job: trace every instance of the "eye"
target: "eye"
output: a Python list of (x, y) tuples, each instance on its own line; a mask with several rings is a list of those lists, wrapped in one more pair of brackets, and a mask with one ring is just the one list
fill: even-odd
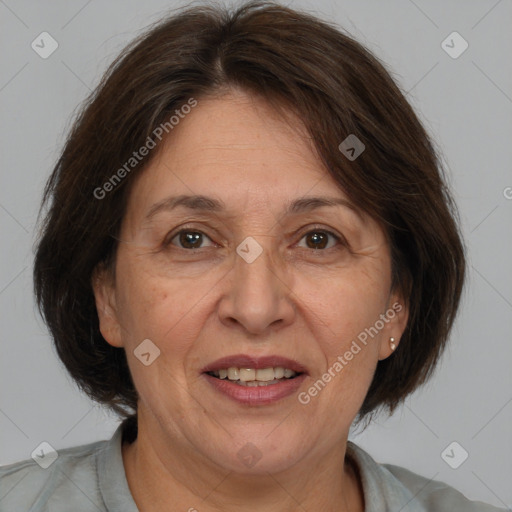
[[(206, 241), (210, 242), (209, 246), (215, 245), (207, 235), (200, 231), (187, 229), (183, 229), (172, 235), (164, 245), (174, 245), (182, 249), (189, 250), (202, 249)], [(302, 245), (305, 249), (322, 250), (327, 250), (335, 247), (338, 242), (343, 242), (343, 238), (335, 234), (328, 230), (322, 229), (316, 229), (308, 232), (302, 236), (301, 241), (304, 240), (306, 245)]]
[[(301, 239), (306, 241), (306, 248), (315, 250), (322, 249), (329, 249), (335, 246), (337, 242), (342, 241), (342, 238), (327, 230), (315, 229), (305, 234)], [(335, 241), (330, 244), (329, 238)]]
[(183, 249), (200, 249), (202, 242), (206, 239), (212, 241), (208, 236), (203, 233), (199, 231), (187, 230), (184, 229), (175, 234), (173, 237), (168, 240), (165, 245), (176, 245)]

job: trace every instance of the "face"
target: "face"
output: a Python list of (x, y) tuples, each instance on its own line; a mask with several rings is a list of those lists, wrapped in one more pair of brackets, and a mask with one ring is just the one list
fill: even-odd
[(389, 337), (399, 340), (406, 323), (406, 310), (399, 296), (391, 292), (390, 250), (381, 227), (358, 210), (323, 167), (298, 119), (287, 125), (266, 103), (237, 91), (220, 98), (200, 99), (197, 106), (175, 126), (169, 139), (132, 187), (120, 236), (114, 282), (102, 273), (94, 283), (102, 334), (111, 345), (125, 348), (133, 380), (140, 396), (139, 421), (153, 437), (205, 463), (240, 472), (279, 471), (331, 453), (334, 445), (347, 439), (349, 428), (365, 397), (378, 361), (390, 356)]

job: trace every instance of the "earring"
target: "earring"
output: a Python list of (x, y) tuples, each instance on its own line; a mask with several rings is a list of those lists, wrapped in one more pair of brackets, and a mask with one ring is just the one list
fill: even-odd
[(395, 342), (395, 338), (394, 337), (390, 337), (389, 342), (390, 340), (390, 344), (391, 350), (395, 350), (396, 348)]

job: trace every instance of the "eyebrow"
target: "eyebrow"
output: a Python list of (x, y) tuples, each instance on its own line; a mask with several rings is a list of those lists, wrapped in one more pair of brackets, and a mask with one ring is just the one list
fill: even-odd
[[(166, 198), (153, 205), (149, 210), (145, 217), (145, 221), (151, 220), (156, 214), (166, 211), (171, 211), (179, 207), (183, 207), (191, 210), (218, 213), (226, 210), (225, 203), (221, 200), (203, 195), (180, 195)], [(352, 203), (345, 199), (338, 197), (314, 196), (306, 196), (287, 203), (284, 209), (284, 213), (290, 215), (305, 213), (324, 207), (328, 207), (343, 206), (350, 209), (362, 219), (364, 219), (360, 211)]]

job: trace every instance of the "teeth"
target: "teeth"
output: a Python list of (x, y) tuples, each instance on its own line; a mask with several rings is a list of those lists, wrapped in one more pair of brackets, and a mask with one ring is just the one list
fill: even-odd
[(267, 368), (265, 369), (260, 369), (256, 370), (255, 374), (255, 378), (256, 380), (265, 382), (269, 381), (274, 380), (274, 369), (272, 368)]
[(271, 381), (265, 382), (256, 380), (247, 382), (240, 381), (236, 381), (236, 384), (239, 385), (249, 387), (262, 387), (280, 383), (283, 379), (276, 379)]
[(256, 369), (240, 368), (239, 373), (240, 377), (240, 381), (245, 382), (254, 381), (256, 377)]
[(239, 384), (250, 386), (264, 385), (262, 383), (275, 383), (284, 378), (288, 379), (297, 375), (297, 373), (293, 370), (281, 367), (271, 367), (263, 369), (243, 368), (231, 367), (226, 369), (221, 369), (211, 372), (212, 374), (221, 379), (227, 379), (231, 381), (238, 381)]
[(233, 367), (229, 367), (227, 371), (227, 378), (230, 380), (238, 380), (240, 379), (239, 372), (238, 368)]
[(276, 367), (275, 369), (274, 367), (274, 374), (276, 379), (279, 379), (284, 377), (284, 368), (280, 367)]

